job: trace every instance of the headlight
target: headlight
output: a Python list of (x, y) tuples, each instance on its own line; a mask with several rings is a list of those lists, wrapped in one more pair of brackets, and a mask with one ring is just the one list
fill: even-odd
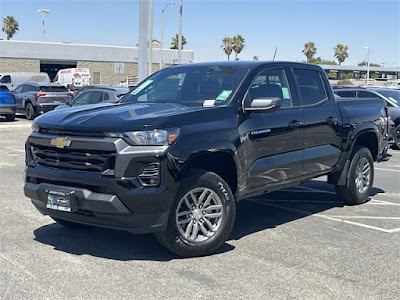
[(40, 129), (39, 126), (38, 126), (33, 123), (31, 126), (32, 131), (35, 132), (39, 132)]
[(179, 134), (179, 129), (175, 128), (174, 129), (162, 130), (140, 131), (129, 132), (125, 132), (125, 136), (135, 145), (162, 145), (166, 146), (170, 145), (178, 138)]

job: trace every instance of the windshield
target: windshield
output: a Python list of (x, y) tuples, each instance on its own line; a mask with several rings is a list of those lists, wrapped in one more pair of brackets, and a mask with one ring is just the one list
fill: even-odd
[(230, 101), (233, 94), (248, 71), (248, 68), (240, 67), (196, 66), (179, 66), (165, 69), (153, 75), (133, 89), (122, 98), (121, 103), (176, 103), (188, 106), (217, 106), (224, 105)]
[(399, 105), (400, 103), (400, 91), (394, 90), (379, 90), (378, 92), (384, 96), (388, 98), (394, 102), (395, 104)]
[(67, 92), (69, 91), (65, 88), (67, 87), (61, 86), (41, 86), (40, 89), (41, 92)]

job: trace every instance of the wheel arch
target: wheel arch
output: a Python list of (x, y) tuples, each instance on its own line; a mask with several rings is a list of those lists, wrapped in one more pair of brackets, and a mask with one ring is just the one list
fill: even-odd
[(231, 151), (231, 149), (223, 148), (210, 148), (197, 151), (186, 156), (183, 166), (181, 170), (181, 177), (184, 177), (193, 170), (203, 170), (210, 171), (215, 173), (225, 180), (231, 189), (233, 194), (235, 195), (237, 191), (237, 177), (238, 179), (237, 163), (235, 160), (234, 152)]

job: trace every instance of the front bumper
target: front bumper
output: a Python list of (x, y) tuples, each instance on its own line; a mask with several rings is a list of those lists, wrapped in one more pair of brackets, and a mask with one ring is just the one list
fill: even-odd
[[(169, 172), (162, 172), (158, 186), (144, 186), (139, 176), (142, 165), (151, 162), (158, 161), (161, 170), (167, 168), (163, 152), (147, 151), (137, 151), (136, 147), (130, 146), (120, 139), (98, 139), (79, 137), (72, 137), (71, 150), (75, 154), (86, 144), (86, 148), (106, 149), (115, 148), (115, 169), (111, 172), (88, 172), (62, 169), (55, 167), (45, 166), (36, 159), (32, 149), (36, 145), (43, 146), (51, 141), (54, 136), (33, 133), (28, 139), (26, 147), (27, 155), (27, 167), (25, 173), (25, 180), (24, 193), (42, 214), (73, 222), (95, 226), (124, 230), (134, 233), (146, 233), (164, 231), (168, 221), (169, 211), (176, 194), (176, 187), (165, 182), (174, 182), (170, 179), (165, 180)], [(46, 191), (62, 192), (67, 193), (73, 192), (73, 203), (71, 212), (60, 211), (46, 208), (47, 198)]]
[(11, 115), (15, 114), (16, 110), (16, 105), (0, 105), (0, 115), (7, 115), (11, 114)]

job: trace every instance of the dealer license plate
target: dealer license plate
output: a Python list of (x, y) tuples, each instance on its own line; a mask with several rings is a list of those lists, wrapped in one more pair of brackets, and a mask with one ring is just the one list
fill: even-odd
[(71, 212), (71, 196), (73, 192), (68, 193), (56, 191), (46, 191), (46, 208), (62, 211), (69, 212)]

